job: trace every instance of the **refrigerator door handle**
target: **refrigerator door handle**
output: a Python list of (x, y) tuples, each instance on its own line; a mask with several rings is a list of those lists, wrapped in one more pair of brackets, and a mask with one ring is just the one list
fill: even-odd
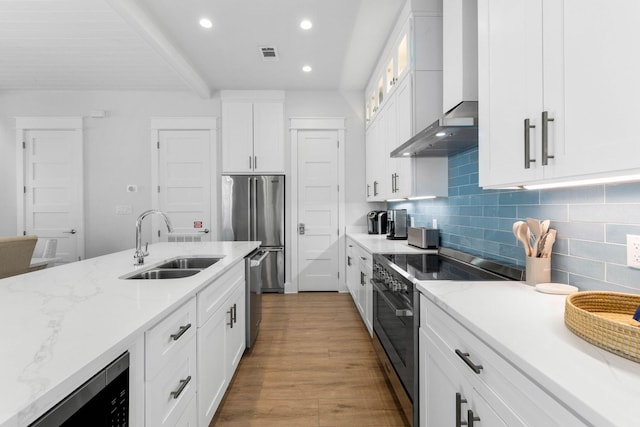
[(258, 178), (252, 178), (253, 182), (253, 189), (252, 194), (253, 200), (252, 215), (251, 220), (252, 222), (251, 227), (252, 231), (252, 235), (251, 237), (253, 241), (257, 240), (257, 206)]

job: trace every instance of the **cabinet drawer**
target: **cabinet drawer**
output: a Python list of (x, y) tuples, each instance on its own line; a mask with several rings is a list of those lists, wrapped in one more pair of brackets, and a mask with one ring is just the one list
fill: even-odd
[(193, 397), (182, 415), (175, 425), (175, 427), (197, 427), (197, 409), (196, 404), (197, 400), (196, 397)]
[(198, 326), (202, 326), (213, 314), (219, 306), (237, 286), (244, 286), (245, 274), (245, 262), (239, 262), (228, 271), (203, 290), (197, 294), (198, 318)]
[(188, 341), (195, 336), (196, 326), (196, 299), (193, 298), (145, 333), (145, 380), (153, 379), (158, 373), (179, 350)]
[[(426, 298), (421, 295), (421, 326), (430, 329), (434, 335), (439, 338), (460, 369), (465, 373), (475, 388), (486, 388), (489, 392), (484, 396), (491, 406), (497, 406), (501, 400), (520, 418), (528, 425), (561, 426), (581, 426), (586, 425), (531, 380), (519, 369), (502, 357), (454, 319)], [(471, 365), (475, 365), (479, 372), (475, 373)], [(462, 358), (468, 359), (468, 365)]]
[(146, 426), (173, 427), (180, 420), (191, 401), (195, 401), (196, 387), (196, 339), (192, 335), (189, 340), (182, 345), (158, 374), (153, 379), (146, 381)]

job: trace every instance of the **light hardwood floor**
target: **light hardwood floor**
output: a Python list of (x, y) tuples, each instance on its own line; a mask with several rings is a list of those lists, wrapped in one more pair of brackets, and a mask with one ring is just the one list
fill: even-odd
[(404, 426), (408, 425), (391, 392), (376, 358), (369, 335), (349, 294), (327, 293), (301, 293), (297, 294), (264, 294), (263, 299), (263, 319), (259, 335), (252, 351), (243, 357), (229, 389), (210, 426)]

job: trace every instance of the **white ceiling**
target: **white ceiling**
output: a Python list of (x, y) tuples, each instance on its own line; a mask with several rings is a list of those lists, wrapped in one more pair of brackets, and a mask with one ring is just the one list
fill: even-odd
[[(384, 43), (405, 0), (0, 0), (0, 90), (23, 89), (91, 89), (192, 90), (204, 97), (219, 89), (363, 89)], [(275, 62), (263, 62), (258, 48), (265, 45), (276, 46), (280, 59)], [(205, 30), (197, 24), (204, 15), (213, 21), (213, 29)], [(303, 17), (313, 21), (313, 28), (305, 32), (298, 27)], [(304, 63), (313, 66), (312, 73), (302, 73)]]

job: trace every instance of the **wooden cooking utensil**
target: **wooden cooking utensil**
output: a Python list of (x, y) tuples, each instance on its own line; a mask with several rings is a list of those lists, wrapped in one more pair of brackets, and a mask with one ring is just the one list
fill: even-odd
[(548, 258), (550, 258), (552, 251), (553, 244), (555, 243), (557, 231), (554, 229), (552, 229), (548, 231), (548, 232), (545, 239), (544, 244), (541, 250), (541, 257)]
[(530, 230), (534, 236), (534, 241), (531, 247), (531, 256), (535, 257), (539, 257), (539, 250), (538, 246), (541, 236), (541, 224), (539, 220), (531, 218), (526, 218), (527, 223)]
[(531, 256), (530, 238), (530, 232), (528, 227), (526, 223), (522, 221), (516, 221), (513, 225), (512, 229), (515, 236), (523, 245), (525, 252), (525, 256)]

